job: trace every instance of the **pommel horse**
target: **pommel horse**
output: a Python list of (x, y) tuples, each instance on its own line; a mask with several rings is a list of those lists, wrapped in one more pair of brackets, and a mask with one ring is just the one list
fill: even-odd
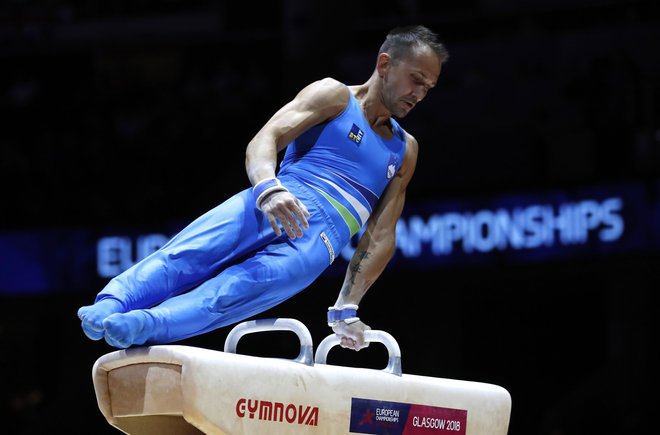
[[(493, 384), (402, 374), (400, 349), (395, 339), (385, 331), (371, 330), (365, 334), (366, 341), (383, 343), (389, 352), (388, 363), (383, 370), (326, 365), (327, 354), (340, 342), (335, 334), (326, 337), (319, 345), (314, 359), (312, 338), (306, 327), (295, 319), (277, 318), (247, 321), (236, 325), (227, 336), (223, 352), (182, 345), (155, 345), (115, 351), (102, 356), (93, 364), (93, 381), (99, 409), (110, 425), (125, 433), (138, 435), (191, 434), (329, 434), (402, 434), (505, 435), (508, 430), (512, 399), (506, 389)], [(256, 331), (293, 331), (300, 340), (300, 354), (294, 360), (236, 354), (237, 344), (242, 336)]]

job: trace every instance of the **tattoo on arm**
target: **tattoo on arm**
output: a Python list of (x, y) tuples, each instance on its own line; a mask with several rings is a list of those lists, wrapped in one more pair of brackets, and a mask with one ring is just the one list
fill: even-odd
[(355, 283), (357, 276), (362, 270), (362, 261), (368, 259), (371, 253), (367, 251), (357, 251), (354, 259), (349, 266), (350, 274), (349, 280), (351, 285), (343, 290), (342, 293), (345, 295), (349, 294), (352, 287)]

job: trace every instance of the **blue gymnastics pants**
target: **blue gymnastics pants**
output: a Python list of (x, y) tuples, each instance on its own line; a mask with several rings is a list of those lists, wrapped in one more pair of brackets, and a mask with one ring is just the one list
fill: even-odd
[[(327, 237), (334, 251), (339, 253), (348, 239), (339, 235), (331, 218), (323, 210), (317, 195), (294, 180), (282, 182), (307, 206), (312, 216), (308, 219), (310, 228), (304, 232), (303, 237), (290, 240), (284, 232), (278, 237), (272, 229), (265, 215), (255, 207), (251, 189), (244, 190), (198, 218), (191, 223), (161, 248), (111, 280), (97, 296), (94, 305), (82, 308), (79, 312), (85, 330), (86, 319), (109, 316), (104, 321), (106, 341), (117, 347), (146, 344), (168, 343), (204, 333), (242, 320), (271, 308), (296, 294), (311, 284), (331, 263), (330, 251), (323, 239)], [(108, 299), (113, 301), (111, 311), (94, 313), (95, 306), (101, 308)]]

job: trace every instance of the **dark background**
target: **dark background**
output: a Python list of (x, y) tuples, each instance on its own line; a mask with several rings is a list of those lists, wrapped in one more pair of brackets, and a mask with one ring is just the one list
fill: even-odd
[[(420, 142), (420, 160), (407, 197), (410, 202), (449, 197), (467, 198), (571, 188), (598, 183), (640, 182), (652, 185), (660, 179), (660, 7), (656, 1), (591, 0), (358, 1), (308, 2), (301, 1), (240, 2), (182, 1), (8, 1), (0, 3), (0, 231), (5, 232), (66, 228), (147, 227), (171, 220), (189, 221), (248, 184), (243, 165), (245, 145), (274, 112), (310, 81), (331, 76), (352, 85), (362, 83), (370, 76), (378, 48), (388, 30), (398, 25), (422, 23), (438, 33), (451, 53), (438, 85), (402, 123)], [(654, 294), (660, 283), (658, 252), (634, 252), (607, 256), (589, 256), (529, 265), (501, 264), (408, 272), (388, 269), (365, 298), (359, 312), (366, 323), (395, 335), (403, 351), (403, 373), (495, 383), (508, 389), (514, 399), (509, 434), (650, 434), (657, 406), (651, 381), (657, 369)], [(83, 292), (60, 289), (44, 295), (5, 295), (0, 297), (0, 420), (3, 434), (38, 434), (59, 431), (84, 434), (115, 433), (97, 409), (91, 378), (93, 361), (113, 348), (84, 338), (75, 315), (78, 306), (90, 304), (101, 285)], [(302, 293), (259, 317), (294, 317), (309, 326), (316, 344), (330, 332), (324, 324), (325, 308), (334, 302), (342, 277), (323, 278)], [(246, 338), (244, 353), (296, 356), (295, 337), (281, 336), (277, 339)], [(386, 351), (377, 345), (357, 354), (335, 350), (329, 362), (377, 368), (385, 367)], [(222, 350), (227, 328), (182, 343)]]

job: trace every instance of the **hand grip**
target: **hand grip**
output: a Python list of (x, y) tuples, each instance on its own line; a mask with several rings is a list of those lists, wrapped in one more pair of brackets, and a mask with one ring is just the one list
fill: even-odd
[[(401, 359), (401, 352), (398, 344), (392, 335), (382, 330), (368, 330), (364, 332), (365, 341), (370, 342), (379, 342), (385, 345), (388, 351), (389, 356), (387, 366), (382, 370), (398, 376), (402, 376)], [(340, 344), (340, 338), (335, 334), (331, 334), (324, 339), (319, 345), (316, 352), (315, 363), (320, 364), (326, 364), (327, 356), (331, 348)]]
[(230, 353), (236, 353), (237, 344), (241, 337), (246, 334), (267, 331), (292, 331), (297, 335), (300, 341), (301, 347), (300, 353), (293, 361), (313, 366), (313, 346), (311, 334), (303, 323), (297, 320), (289, 318), (275, 318), (273, 319), (261, 319), (243, 322), (235, 326), (228, 335), (225, 341), (224, 351)]

